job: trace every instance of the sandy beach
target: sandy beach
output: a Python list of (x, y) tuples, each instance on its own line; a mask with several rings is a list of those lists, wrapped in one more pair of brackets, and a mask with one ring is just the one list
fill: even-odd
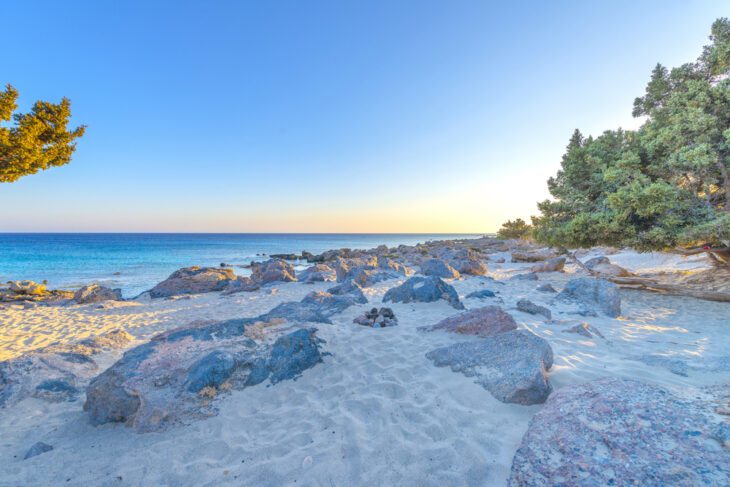
[[(71, 401), (49, 402), (31, 396), (0, 411), (2, 485), (506, 485), (513, 458), (530, 421), (543, 405), (503, 404), (470, 377), (434, 366), (425, 355), (435, 348), (480, 338), (453, 333), (417, 330), (459, 313), (445, 301), (389, 304), (398, 320), (398, 326), (377, 329), (354, 324), (352, 319), (380, 303), (386, 291), (404, 282), (405, 278), (386, 280), (363, 289), (370, 303), (355, 305), (332, 317), (332, 324), (317, 324), (317, 335), (323, 339), (323, 361), (294, 380), (272, 385), (264, 383), (222, 394), (215, 399), (217, 413), (206, 419), (152, 433), (139, 433), (117, 422), (93, 427), (83, 409), (83, 396)], [(514, 317), (520, 329), (526, 329), (548, 341), (555, 356), (548, 377), (555, 391), (603, 377), (637, 379), (661, 386), (685, 398), (705, 394), (708, 387), (730, 380), (730, 339), (726, 333), (730, 304), (633, 290), (621, 290), (621, 316), (573, 316), (568, 305), (552, 302), (552, 296), (536, 290), (536, 285), (548, 283), (560, 290), (580, 270), (569, 263), (563, 272), (540, 273), (538, 282), (509, 278), (529, 271), (531, 264), (510, 262), (509, 251), (490, 254), (488, 276), (466, 276), (449, 280), (468, 310), (486, 305), (485, 300), (465, 297), (470, 293), (488, 288), (498, 293), (494, 301)], [(86, 305), (38, 306), (6, 305), (0, 314), (0, 350), (5, 361), (53, 343), (73, 343), (120, 327), (130, 333), (138, 345), (158, 333), (201, 320), (211, 321), (258, 316), (282, 302), (298, 301), (312, 291), (325, 291), (332, 283), (277, 282), (252, 292), (227, 295), (215, 292), (170, 299), (147, 299)], [(708, 267), (703, 258), (624, 251), (610, 256), (612, 262), (641, 273), (697, 272)], [(552, 320), (516, 310), (516, 301), (526, 298), (553, 310)], [(591, 338), (563, 331), (585, 321), (602, 334)], [(38, 440), (53, 446), (53, 450), (23, 461), (24, 453)], [(105, 352), (95, 358), (101, 370), (119, 358), (121, 350)], [(687, 365), (679, 372), (675, 362)]]

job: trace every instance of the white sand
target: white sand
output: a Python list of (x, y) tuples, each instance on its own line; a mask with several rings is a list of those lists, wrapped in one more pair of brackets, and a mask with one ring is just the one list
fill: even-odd
[[(470, 338), (452, 334), (418, 332), (416, 328), (458, 313), (444, 302), (392, 305), (400, 324), (394, 328), (372, 329), (352, 324), (352, 318), (378, 303), (385, 290), (399, 282), (389, 281), (368, 290), (371, 304), (353, 307), (334, 317), (334, 325), (317, 325), (329, 356), (299, 379), (270, 386), (263, 384), (222, 396), (219, 415), (161, 433), (138, 434), (120, 424), (92, 427), (82, 409), (83, 400), (53, 404), (31, 398), (0, 412), (0, 485), (319, 485), (330, 486), (377, 485), (503, 485), (508, 476), (512, 458), (531, 417), (540, 407), (502, 404), (468, 378), (444, 368), (435, 368), (423, 355), (434, 348)], [(513, 281), (503, 286), (472, 278), (453, 282), (461, 297), (483, 287), (500, 292), (504, 306), (522, 325), (550, 341), (556, 357), (550, 377), (555, 389), (606, 375), (639, 378), (691, 395), (701, 386), (730, 380), (730, 370), (717, 364), (730, 363), (730, 304), (664, 296), (642, 291), (624, 291), (622, 318), (592, 318), (556, 313), (570, 307), (553, 304), (555, 324), (514, 310), (514, 304), (521, 296), (546, 305), (554, 295), (537, 292), (535, 281)], [(282, 301), (298, 300), (313, 289), (327, 289), (328, 284), (307, 285), (291, 283), (276, 285), (277, 294), (200, 295), (184, 300), (130, 303), (106, 309), (90, 306), (0, 310), (0, 352), (6, 358), (57, 340), (77, 340), (121, 325), (141, 341), (160, 331), (196, 320), (259, 315)], [(686, 377), (631, 359), (650, 353), (686, 360), (696, 367)], [(560, 331), (584, 320), (600, 330), (606, 339), (591, 339)], [(23, 454), (37, 440), (54, 445), (54, 450), (23, 462)], [(656, 270), (664, 264), (629, 255), (618, 263), (634, 270), (628, 262)], [(491, 264), (494, 276), (505, 276), (529, 266), (519, 264)], [(540, 276), (559, 289), (571, 274)], [(494, 300), (464, 300), (467, 308), (493, 304)], [(681, 263), (671, 262), (667, 268), (681, 268)], [(115, 356), (102, 357), (109, 364)]]

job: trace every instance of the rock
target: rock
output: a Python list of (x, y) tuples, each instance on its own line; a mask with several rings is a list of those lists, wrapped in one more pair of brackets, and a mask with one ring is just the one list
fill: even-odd
[(288, 262), (280, 259), (271, 259), (261, 263), (255, 262), (251, 264), (252, 273), (251, 278), (253, 281), (263, 285), (273, 282), (292, 282), (297, 281), (295, 270)]
[(377, 258), (373, 256), (363, 256), (361, 257), (357, 257), (347, 258), (337, 257), (331, 265), (335, 269), (337, 276), (337, 281), (341, 282), (345, 280), (348, 273), (353, 269), (358, 267), (371, 270), (377, 268)]
[(526, 299), (520, 299), (516, 304), (518, 310), (534, 315), (541, 315), (550, 320), (552, 317), (550, 309), (543, 306), (538, 305)]
[(42, 442), (37, 442), (27, 451), (24, 457), (24, 460), (34, 457), (53, 450), (53, 446)]
[(315, 264), (315, 265), (306, 269), (299, 274), (298, 278), (300, 282), (308, 283), (321, 282), (336, 281), (337, 277), (335, 270), (328, 265), (324, 264)]
[(518, 274), (511, 276), (509, 280), (518, 280), (535, 281), (539, 279), (537, 274), (533, 272), (528, 273)]
[(491, 298), (496, 297), (495, 291), (494, 293), (493, 291), (486, 289), (482, 290), (476, 291), (470, 293), (465, 297), (468, 299), (478, 299)]
[(113, 301), (118, 301), (122, 300), (122, 296), (121, 289), (113, 289), (95, 284), (89, 284), (78, 290), (74, 295), (74, 300), (80, 304), (86, 304), (95, 303), (112, 300)]
[(489, 391), (497, 399), (503, 402), (527, 405), (543, 403), (552, 391), (547, 374), (553, 362), (553, 352), (547, 341), (526, 330), (515, 330), (489, 336), (477, 341), (464, 342), (436, 349), (428, 353), (426, 357), (439, 367), (449, 366), (454, 372), (460, 372), (469, 377), (474, 377), (476, 382)]
[(511, 255), (512, 259), (512, 262), (525, 262), (529, 263), (540, 262), (555, 258), (558, 255), (548, 249), (542, 249), (544, 250), (530, 251), (526, 251), (522, 252), (518, 251), (513, 251)]
[(576, 333), (591, 339), (595, 335), (601, 338), (605, 337), (594, 327), (587, 323), (581, 323), (570, 328), (562, 330), (565, 333)]
[(380, 310), (373, 308), (371, 310), (355, 318), (353, 322), (360, 325), (376, 328), (380, 328), (394, 326), (398, 324), (397, 320), (391, 308), (380, 308)]
[(567, 259), (563, 256), (559, 256), (539, 263), (532, 266), (531, 269), (532, 272), (559, 272), (563, 270)]
[(493, 260), (495, 261), (493, 262), (501, 264), (504, 263), (505, 263), (505, 258), (501, 257)]
[(338, 285), (328, 289), (327, 292), (333, 295), (348, 295), (354, 298), (356, 303), (363, 304), (367, 303), (368, 300), (364, 293), (362, 289), (358, 284), (351, 280), (342, 283)]
[(442, 260), (438, 259), (428, 259), (421, 264), (421, 273), (428, 276), (434, 276), (442, 278), (459, 278), (460, 276), (459, 272)]
[(617, 265), (611, 263), (609, 259), (605, 256), (601, 256), (590, 259), (583, 264), (596, 275), (606, 278), (615, 277), (627, 277), (632, 276), (632, 273)]
[(536, 288), (537, 291), (544, 292), (553, 293), (557, 293), (557, 290), (549, 283), (545, 283), (540, 285)]
[(377, 258), (377, 267), (381, 269), (405, 276), (412, 274), (412, 270), (405, 265), (390, 258), (379, 255)]
[(422, 276), (415, 276), (410, 278), (399, 286), (389, 289), (385, 294), (383, 298), (383, 302), (409, 303), (414, 302), (432, 302), (441, 299), (445, 300), (451, 304), (451, 306), (457, 309), (465, 309), (454, 288), (436, 276), (420, 277)]
[(663, 388), (633, 380), (606, 378), (580, 384), (565, 386), (552, 395), (545, 405), (532, 419), (513, 460), (509, 486), (597, 485), (614, 485), (661, 486), (730, 485), (730, 451), (721, 448), (711, 439), (713, 426), (699, 404), (678, 398)]
[(486, 337), (510, 331), (517, 329), (517, 325), (513, 317), (498, 306), (491, 305), (485, 307), (473, 309), (447, 318), (434, 325), (420, 328), (418, 330), (428, 331), (443, 330), (449, 332)]
[(557, 299), (569, 301), (576, 301), (584, 305), (597, 307), (600, 311), (609, 316), (616, 317), (620, 315), (621, 311), (621, 300), (618, 287), (614, 284), (606, 280), (584, 277), (572, 279), (568, 282), (563, 290), (558, 294)]
[(290, 327), (281, 327), (276, 319), (264, 323), (260, 317), (209, 323), (202, 323), (174, 329), (156, 336), (149, 342), (128, 350), (121, 359), (91, 381), (87, 389), (87, 397), (84, 407), (94, 425), (112, 422), (123, 422), (141, 432), (162, 430), (171, 425), (185, 423), (216, 413), (210, 401), (216, 395), (229, 389), (243, 389), (269, 379), (272, 384), (297, 377), (305, 370), (321, 362), (320, 341), (315, 335), (316, 329), (302, 328), (292, 331)]
[(244, 276), (236, 276), (236, 278), (228, 282), (226, 286), (223, 291), (223, 294), (228, 295), (240, 292), (252, 292), (260, 289), (260, 285), (252, 279), (248, 277)]
[(29, 280), (24, 280), (20, 281), (12, 281), (8, 282), (10, 291), (16, 294), (25, 295), (44, 295), (47, 291), (46, 286)]
[(211, 292), (224, 290), (228, 286), (231, 281), (236, 280), (236, 276), (232, 269), (224, 268), (224, 269), (212, 267), (203, 268), (196, 266), (177, 270), (166, 279), (149, 291), (149, 295), (153, 298), (160, 298), (186, 294), (194, 294)]
[(477, 253), (472, 250), (467, 248), (455, 249), (448, 248), (438, 253), (439, 257), (445, 261), (458, 272), (462, 274), (473, 275), (477, 276), (486, 275), (488, 271), (488, 267)]
[(302, 251), (301, 255), (303, 259), (307, 260), (308, 262), (312, 262), (315, 257), (311, 252), (306, 251)]
[(284, 260), (294, 260), (294, 261), (302, 259), (302, 255), (298, 254), (290, 253), (285, 253), (283, 254), (272, 254), (270, 255), (271, 259)]
[(399, 277), (400, 275), (394, 272), (382, 270), (376, 267), (362, 265), (350, 268), (344, 277), (343, 281), (352, 281), (363, 287), (369, 287), (377, 283), (382, 281)]

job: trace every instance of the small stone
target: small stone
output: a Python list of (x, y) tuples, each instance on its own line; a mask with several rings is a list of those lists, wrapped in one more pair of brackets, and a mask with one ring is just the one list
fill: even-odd
[(53, 446), (42, 442), (37, 442), (28, 450), (24, 457), (24, 460), (40, 455), (49, 451), (53, 450)]

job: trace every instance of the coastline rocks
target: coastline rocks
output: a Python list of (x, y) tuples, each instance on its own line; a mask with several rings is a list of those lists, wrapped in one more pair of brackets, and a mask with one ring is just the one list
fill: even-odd
[(236, 279), (235, 273), (230, 268), (216, 268), (212, 267), (202, 268), (198, 266), (187, 267), (176, 271), (149, 291), (151, 298), (161, 298), (179, 295), (204, 293), (224, 290), (228, 286), (230, 282)]
[(414, 302), (433, 302), (442, 299), (447, 301), (450, 305), (456, 309), (465, 309), (454, 288), (436, 276), (420, 277), (422, 276), (415, 276), (410, 278), (399, 286), (389, 289), (385, 294), (383, 298), (383, 302), (409, 303)]
[(509, 486), (596, 485), (641, 485), (662, 486), (730, 485), (730, 451), (721, 447), (712, 437), (713, 425), (702, 411), (702, 405), (681, 399), (662, 388), (634, 380), (608, 378), (560, 388), (532, 419), (513, 460)]
[(587, 323), (581, 323), (570, 328), (562, 330), (562, 332), (567, 333), (575, 333), (583, 336), (589, 338), (593, 338), (595, 335), (601, 338), (605, 337), (594, 327)]
[(53, 446), (42, 442), (37, 442), (27, 451), (23, 459), (25, 460), (53, 450)]
[(122, 300), (122, 296), (121, 289), (113, 289), (96, 284), (89, 284), (78, 290), (74, 295), (74, 300), (79, 304), (85, 304), (96, 303), (110, 300), (114, 301), (118, 301)]
[(445, 261), (459, 273), (477, 276), (486, 275), (488, 271), (488, 267), (478, 255), (472, 250), (467, 248), (457, 249), (453, 249), (447, 248), (446, 251), (439, 253), (439, 257)]
[(609, 278), (612, 277), (627, 277), (632, 275), (629, 271), (617, 265), (611, 263), (609, 259), (605, 256), (601, 256), (590, 259), (583, 264), (595, 274), (597, 274), (601, 277)]
[(122, 348), (132, 341), (133, 337), (121, 328), (96, 337), (84, 340), (74, 344), (54, 345), (0, 362), (0, 406), (12, 404), (28, 397), (33, 397), (53, 402), (74, 400), (86, 384), (98, 372), (98, 365), (91, 357), (104, 350)]
[(486, 289), (478, 291), (476, 291), (470, 293), (465, 297), (468, 299), (478, 299), (491, 298), (496, 297), (495, 291), (494, 293), (493, 291)]
[(468, 377), (474, 377), (476, 382), (489, 391), (494, 397), (502, 402), (527, 405), (544, 403), (552, 390), (547, 374), (553, 362), (553, 352), (547, 341), (526, 330), (516, 330), (498, 334), (476, 341), (459, 343), (449, 346), (436, 349), (425, 355), (438, 367), (450, 367), (452, 371), (461, 373)]
[(252, 262), (251, 267), (252, 273), (251, 278), (253, 281), (262, 285), (274, 282), (292, 282), (297, 281), (296, 273), (292, 265), (285, 261), (280, 259), (271, 259), (264, 262)]
[(341, 282), (346, 279), (346, 277), (350, 270), (359, 267), (369, 269), (373, 269), (377, 268), (377, 258), (373, 256), (364, 256), (360, 257), (343, 258), (339, 257), (335, 258), (333, 264), (330, 266), (335, 269), (337, 276), (337, 281)]
[[(263, 382), (268, 378), (272, 384), (299, 376), (302, 372), (322, 361), (316, 329), (302, 328), (290, 333), (275, 327), (279, 322), (263, 322), (255, 318), (194, 325), (171, 330), (156, 336), (149, 342), (128, 350), (122, 358), (90, 382), (84, 407), (94, 425), (112, 422), (122, 422), (140, 432), (162, 430), (169, 426), (208, 416), (215, 412), (210, 402), (216, 395), (229, 389), (241, 389)], [(251, 339), (249, 334), (260, 339)]]
[(377, 266), (378, 268), (405, 276), (412, 274), (412, 270), (405, 265), (390, 258), (379, 255), (377, 258)]
[(29, 280), (25, 280), (21, 281), (11, 281), (8, 283), (10, 291), (16, 294), (25, 295), (44, 295), (47, 291), (46, 286)]
[(563, 256), (562, 256), (549, 259), (534, 265), (531, 268), (531, 272), (537, 273), (540, 272), (559, 272), (563, 270), (567, 259)]
[(336, 281), (337, 277), (335, 270), (328, 265), (324, 264), (316, 264), (299, 273), (298, 278), (300, 282), (308, 283)]
[(512, 261), (514, 263), (531, 263), (544, 261), (558, 257), (554, 252), (548, 249), (541, 249), (543, 250), (527, 251), (513, 251), (511, 255)]
[(513, 317), (498, 306), (493, 305), (467, 311), (445, 319), (434, 325), (420, 328), (418, 330), (427, 331), (434, 331), (439, 330), (482, 337), (487, 337), (517, 329), (517, 325)]
[(544, 316), (548, 320), (552, 319), (551, 310), (543, 306), (538, 305), (526, 299), (521, 299), (517, 301), (516, 306), (519, 311), (525, 312), (529, 314), (536, 315), (540, 315)]
[(434, 276), (442, 278), (460, 278), (460, 273), (444, 261), (440, 259), (428, 259), (421, 264), (421, 273), (427, 276)]
[(595, 306), (602, 312), (611, 317), (618, 317), (621, 312), (621, 300), (618, 287), (614, 284), (606, 280), (584, 277), (572, 279), (568, 282), (562, 291), (557, 295), (556, 299), (568, 301), (576, 301), (581, 304), (588, 306)]
[(352, 321), (355, 323), (364, 326), (368, 326), (374, 328), (381, 328), (393, 326), (397, 326), (398, 322), (392, 310), (393, 309), (383, 307), (378, 310), (377, 308), (373, 308), (369, 311), (357, 317)]

